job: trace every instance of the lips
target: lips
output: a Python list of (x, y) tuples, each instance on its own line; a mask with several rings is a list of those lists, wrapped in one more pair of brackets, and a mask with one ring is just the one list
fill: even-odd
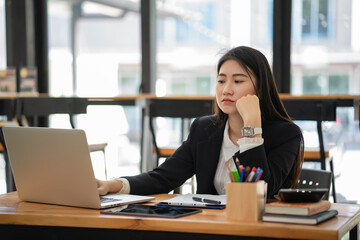
[(225, 98), (221, 101), (224, 103), (233, 103), (234, 101), (228, 98)]

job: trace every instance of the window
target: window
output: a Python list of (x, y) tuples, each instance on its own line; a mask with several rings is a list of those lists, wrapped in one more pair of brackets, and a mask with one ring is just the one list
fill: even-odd
[[(221, 0), (165, 0), (157, 2), (157, 73), (156, 96), (181, 95), (215, 95), (216, 73), (216, 64), (218, 59), (224, 51), (232, 47), (246, 45), (259, 49), (267, 56), (270, 63), (272, 62), (272, 24), (273, 0)], [(162, 119), (157, 122), (157, 141), (160, 146), (174, 145), (173, 141), (178, 138), (173, 133), (180, 132), (180, 125), (169, 119)], [(165, 136), (174, 136), (169, 139)]]
[(64, 95), (66, 96), (74, 94), (73, 73), (73, 67), (72, 65), (73, 59), (71, 47), (71, 20), (72, 16), (71, 3), (64, 1), (63, 2), (57, 1), (48, 1), (48, 32), (49, 40), (48, 38), (49, 50), (49, 91), (51, 95), (58, 96)]
[(303, 94), (347, 94), (349, 91), (349, 76), (345, 74), (335, 74), (327, 75), (326, 73), (323, 73), (315, 75), (310, 75), (304, 74), (303, 76), (302, 83), (303, 81), (302, 90)]
[(348, 0), (339, 1), (331, 0), (293, 0), (292, 8), (291, 77), (291, 93), (296, 95), (307, 94), (360, 94), (360, 85), (358, 84), (360, 80), (360, 46), (359, 42), (360, 34), (360, 6), (358, 1)]
[(347, 94), (349, 91), (349, 76), (347, 75), (330, 75), (329, 78), (329, 85), (328, 83), (329, 89), (329, 94)]
[(210, 44), (215, 41), (214, 36), (211, 34), (215, 32), (216, 13), (214, 8), (216, 3), (212, 2), (195, 2), (185, 2), (184, 6), (186, 9), (187, 14), (186, 14), (180, 19), (176, 19), (176, 43), (206, 44), (206, 43)]
[(321, 78), (317, 75), (306, 75), (304, 76), (303, 77), (303, 93), (306, 94), (321, 94)]
[[(213, 94), (216, 80), (216, 71), (215, 66), (218, 58), (224, 50), (236, 46), (245, 45), (254, 47), (262, 51), (266, 56), (270, 57), (272, 51), (272, 22), (273, 0), (251, 0), (239, 1), (225, 0), (221, 1), (211, 0), (167, 0), (165, 1), (157, 1), (157, 35), (158, 39), (157, 60), (157, 79), (162, 82), (156, 85), (161, 86), (156, 93), (158, 96), (180, 94), (184, 95)], [(262, 29), (258, 26), (267, 26)], [(272, 62), (271, 57), (268, 61)]]
[[(77, 41), (75, 42), (77, 51), (77, 68), (76, 91), (78, 95), (105, 96), (114, 96), (120, 93), (130, 95), (121, 89), (124, 86), (118, 85), (119, 81), (123, 75), (132, 75), (137, 79), (140, 75), (140, 16), (138, 10), (139, 8), (135, 11), (128, 10), (126, 3), (130, 1), (118, 1), (119, 8), (110, 7), (113, 11), (120, 10), (124, 10), (117, 12), (118, 16), (103, 10), (103, 7), (110, 8), (105, 4), (100, 7), (96, 5), (89, 10), (78, 19), (77, 26)], [(139, 85), (132, 85), (133, 88), (132, 93), (138, 93), (140, 81), (136, 83)], [(82, 11), (88, 9), (82, 6)]]
[[(6, 62), (6, 43), (5, 16), (5, 2), (4, 0), (0, 0), (0, 69), (5, 69), (7, 65)], [(4, 155), (0, 153), (0, 194), (6, 193), (5, 168), (5, 164)], [(2, 120), (1, 117), (0, 115), (0, 120)]]
[(6, 60), (6, 36), (5, 17), (5, 0), (0, 0), (0, 69), (4, 69), (7, 67)]
[[(106, 1), (76, 1), (68, 0), (62, 1), (48, 0), (49, 56), (50, 94), (57, 96), (69, 96), (73, 95), (91, 97), (101, 97), (121, 95), (133, 95), (138, 93), (141, 73), (140, 38), (140, 1), (117, 0), (110, 3)], [(131, 106), (89, 106), (86, 114), (77, 117), (77, 127), (85, 130), (90, 144), (104, 142), (108, 143), (106, 150), (106, 155), (108, 170), (108, 177), (113, 177), (121, 175), (135, 174), (139, 172), (141, 124), (141, 112), (139, 107)], [(50, 123), (51, 127), (69, 127), (69, 121), (67, 116), (53, 116)], [(103, 179), (103, 166), (98, 165), (103, 163), (103, 159), (95, 160), (94, 165), (95, 176)], [(99, 157), (103, 157), (100, 153)]]
[(324, 38), (328, 37), (330, 32), (329, 29), (333, 26), (329, 19), (330, 12), (331, 14), (329, 0), (302, 0), (302, 36), (304, 39), (307, 38), (315, 39)]
[(197, 90), (198, 94), (202, 95), (206, 95), (210, 93), (208, 92), (211, 92), (211, 87), (210, 83), (211, 79), (208, 77), (197, 77), (196, 81), (197, 85)]
[[(291, 89), (290, 93), (295, 95), (312, 94), (320, 95), (337, 94), (360, 94), (360, 16), (360, 2), (351, 0), (292, 0), (291, 73)], [(353, 142), (358, 145), (359, 127), (358, 123), (354, 121), (354, 110), (350, 108), (337, 108), (337, 117), (336, 122), (326, 122), (323, 124), (324, 140), (326, 146), (343, 146), (343, 149), (337, 149), (339, 152), (344, 151), (341, 156), (334, 157), (335, 161), (354, 153), (347, 150), (347, 145)], [(305, 147), (316, 147), (318, 141), (314, 138), (317, 126), (308, 124), (300, 126), (304, 129)], [(354, 152), (358, 155), (358, 147)]]
[(134, 95), (138, 94), (139, 90), (140, 83), (141, 81), (139, 73), (137, 73), (135, 69), (135, 71), (129, 71), (124, 69), (123, 70), (121, 66), (119, 66), (118, 77), (119, 95)]
[(339, 2), (334, 0), (293, 0), (292, 5), (292, 37), (294, 41), (299, 42), (305, 41), (310, 43), (317, 44), (322, 44), (328, 41), (332, 41), (336, 38), (336, 34), (339, 33), (337, 27), (340, 25), (337, 25), (337, 19), (342, 19), (343, 24), (349, 24), (349, 19), (343, 18), (344, 15), (336, 15), (340, 12), (345, 13), (348, 9), (351, 0), (346, 0), (346, 3), (336, 8), (336, 4), (339, 4)]

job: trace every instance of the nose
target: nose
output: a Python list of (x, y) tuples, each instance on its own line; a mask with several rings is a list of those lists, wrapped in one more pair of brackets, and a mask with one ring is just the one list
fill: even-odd
[(233, 94), (233, 92), (232, 88), (231, 83), (230, 83), (227, 81), (224, 86), (223, 90), (223, 94), (226, 95), (231, 94), (229, 95)]

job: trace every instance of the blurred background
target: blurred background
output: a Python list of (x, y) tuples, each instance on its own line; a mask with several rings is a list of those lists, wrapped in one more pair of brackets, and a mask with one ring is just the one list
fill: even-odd
[[(139, 94), (141, 81), (141, 17), (139, 0), (98, 0), (94, 1), (76, 0), (47, 0), (48, 23), (49, 93), (54, 96), (69, 96), (100, 97)], [(274, 1), (268, 0), (156, 0), (156, 75), (155, 94), (159, 96), (182, 95), (214, 95), (216, 80), (216, 63), (222, 52), (234, 46), (245, 45), (256, 48), (265, 54), (270, 64), (273, 64), (273, 27)], [(292, 0), (291, 19), (291, 62), (290, 93), (295, 95), (312, 94), (360, 94), (360, 0)], [(77, 116), (77, 127), (86, 130), (89, 143), (107, 142), (106, 155), (108, 178), (140, 173), (141, 109), (136, 106), (89, 106), (87, 114)], [(360, 201), (360, 192), (352, 190), (351, 183), (360, 181), (356, 172), (360, 167), (360, 145), (359, 122), (354, 120), (355, 115), (353, 108), (337, 108), (337, 121), (323, 124), (325, 143), (328, 147), (335, 147), (334, 157), (336, 176), (336, 186), (340, 197), (338, 201)], [(177, 144), (180, 138), (179, 131), (180, 125), (178, 121), (161, 118), (157, 120), (158, 131), (157, 136), (159, 145)], [(6, 68), (5, 0), (0, 0), (0, 68)], [(301, 123), (307, 147), (318, 147), (315, 123)], [(100, 152), (92, 154), (96, 178), (104, 178), (104, 155)], [(70, 128), (68, 116), (56, 115), (50, 118), (50, 126)], [(6, 192), (3, 169), (0, 173), (0, 192)], [(4, 168), (4, 161), (0, 160), (0, 167)]]

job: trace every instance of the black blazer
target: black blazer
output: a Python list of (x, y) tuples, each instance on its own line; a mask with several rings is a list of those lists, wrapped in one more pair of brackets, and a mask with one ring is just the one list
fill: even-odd
[[(130, 182), (130, 193), (146, 195), (161, 193), (166, 193), (180, 186), (189, 178), (196, 174), (197, 186), (197, 193), (202, 194), (218, 194), (214, 186), (213, 182), (219, 159), (223, 139), (223, 135), (225, 126), (220, 126), (216, 123), (215, 116), (207, 116), (195, 119), (192, 125), (188, 138), (176, 151), (172, 156), (168, 158), (163, 164), (151, 171), (134, 176), (129, 176), (125, 177)], [(241, 154), (237, 151), (236, 155), (244, 166), (255, 166), (264, 169), (261, 179), (268, 183), (268, 198), (272, 198), (277, 193), (280, 188), (290, 188), (292, 177), (292, 169), (298, 154), (302, 135), (301, 131), (297, 125), (283, 121), (262, 122), (264, 144), (255, 148), (248, 150)]]

